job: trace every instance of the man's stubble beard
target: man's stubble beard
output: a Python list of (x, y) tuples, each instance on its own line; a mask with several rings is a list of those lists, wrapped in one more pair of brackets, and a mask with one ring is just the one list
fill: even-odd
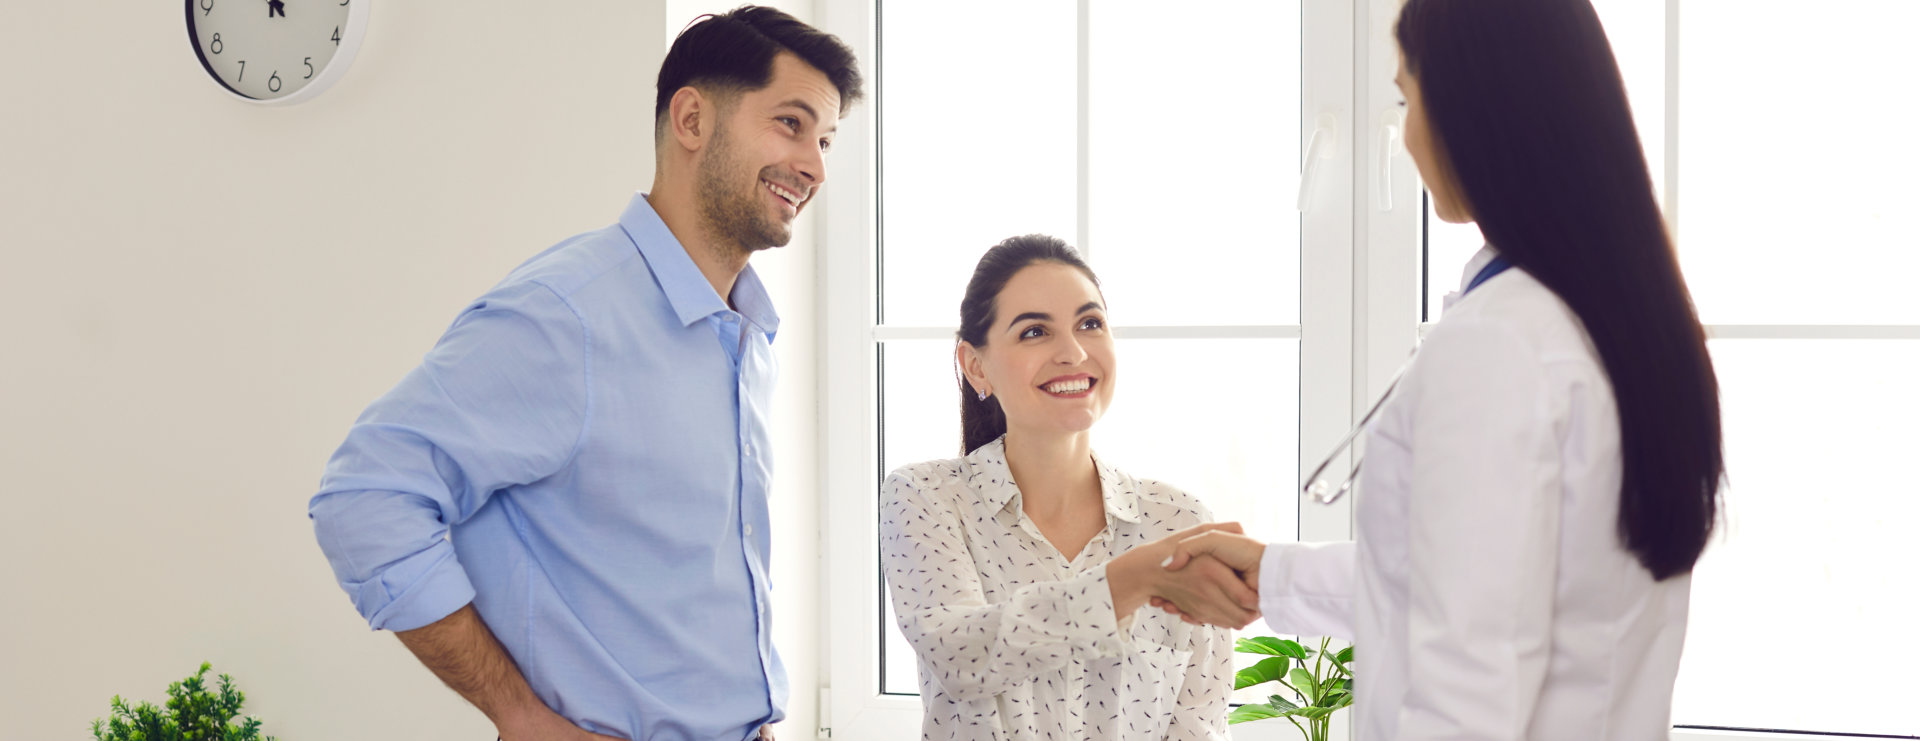
[[(757, 173), (743, 194), (734, 184), (749, 179), (734, 160), (734, 147), (724, 126), (716, 126), (712, 145), (703, 158), (698, 170), (698, 192), (701, 212), (710, 233), (720, 241), (718, 248), (734, 247), (742, 255), (785, 245), (791, 240), (792, 232), (788, 225), (772, 222), (756, 191), (761, 190)], [(721, 255), (726, 259), (734, 255)]]

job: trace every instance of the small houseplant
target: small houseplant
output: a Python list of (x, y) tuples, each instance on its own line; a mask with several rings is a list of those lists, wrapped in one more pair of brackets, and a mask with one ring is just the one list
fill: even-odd
[(1235, 690), (1273, 682), (1279, 685), (1266, 703), (1251, 703), (1235, 708), (1229, 717), (1230, 724), (1273, 718), (1286, 718), (1310, 741), (1327, 741), (1330, 718), (1333, 713), (1352, 704), (1353, 692), (1351, 665), (1353, 658), (1352, 646), (1330, 651), (1331, 639), (1323, 638), (1317, 649), (1308, 648), (1295, 641), (1263, 636), (1238, 639), (1236, 652), (1263, 655), (1268, 657), (1236, 673)]
[(168, 685), (168, 698), (163, 709), (147, 702), (131, 705), (117, 695), (111, 699), (111, 713), (108, 718), (95, 720), (91, 726), (95, 741), (274, 741), (273, 737), (260, 735), (261, 722), (257, 718), (246, 717), (234, 722), (244, 702), (244, 694), (233, 687), (232, 678), (225, 674), (218, 675), (220, 685), (217, 691), (208, 690), (205, 678), (211, 664), (203, 662), (196, 674)]

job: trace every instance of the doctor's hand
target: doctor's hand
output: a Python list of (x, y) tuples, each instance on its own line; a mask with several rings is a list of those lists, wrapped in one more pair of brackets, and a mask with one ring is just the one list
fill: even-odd
[(1183, 541), (1207, 532), (1241, 533), (1238, 523), (1217, 523), (1198, 526), (1134, 548), (1107, 564), (1107, 574), (1117, 618), (1122, 620), (1147, 603), (1174, 605), (1182, 615), (1216, 625), (1245, 626), (1258, 618), (1258, 596), (1233, 569), (1212, 558), (1188, 564), (1179, 573), (1162, 567), (1175, 557), (1175, 547)]
[[(1259, 569), (1266, 547), (1264, 542), (1245, 536), (1236, 527), (1233, 531), (1213, 530), (1197, 533), (1177, 542), (1173, 554), (1165, 563), (1164, 569), (1170, 572), (1181, 572), (1195, 568), (1208, 569), (1210, 564), (1224, 565), (1234, 571), (1248, 589), (1257, 595), (1259, 587)], [(1155, 598), (1150, 604), (1172, 614), (1180, 615), (1185, 622), (1224, 625), (1184, 609), (1180, 604)]]

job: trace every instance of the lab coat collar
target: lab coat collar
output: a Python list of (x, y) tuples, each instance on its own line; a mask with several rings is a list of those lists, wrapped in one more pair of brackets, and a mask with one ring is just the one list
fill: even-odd
[(1489, 245), (1484, 246), (1469, 260), (1463, 270), (1458, 289), (1443, 296), (1443, 313), (1450, 309), (1464, 297), (1467, 287), (1478, 273), (1498, 256), (1498, 252)]

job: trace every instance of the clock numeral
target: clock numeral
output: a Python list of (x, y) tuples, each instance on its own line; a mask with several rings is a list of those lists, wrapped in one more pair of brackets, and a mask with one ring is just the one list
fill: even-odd
[(341, 40), (341, 29), (337, 26), (331, 38), (332, 41), (338, 46)]
[(307, 67), (308, 72), (302, 79), (311, 79), (316, 69), (311, 64), (311, 57), (308, 57), (303, 60), (303, 64)]
[(281, 88), (281, 82), (277, 75), (277, 69), (270, 77), (268, 83), (268, 87), (271, 92), (278, 92)]
[(244, 79), (245, 60), (238, 60), (240, 67), (240, 72), (236, 79), (236, 83)]
[(210, 14), (214, 6), (214, 0), (200, 0), (200, 6), (203, 11), (203, 17)]
[(342, 1), (338, 4), (341, 6), (345, 6), (349, 4), (349, 0), (340, 0)]
[(224, 46), (221, 37), (219, 33), (214, 33), (209, 46), (210, 53), (218, 55), (222, 53)]

